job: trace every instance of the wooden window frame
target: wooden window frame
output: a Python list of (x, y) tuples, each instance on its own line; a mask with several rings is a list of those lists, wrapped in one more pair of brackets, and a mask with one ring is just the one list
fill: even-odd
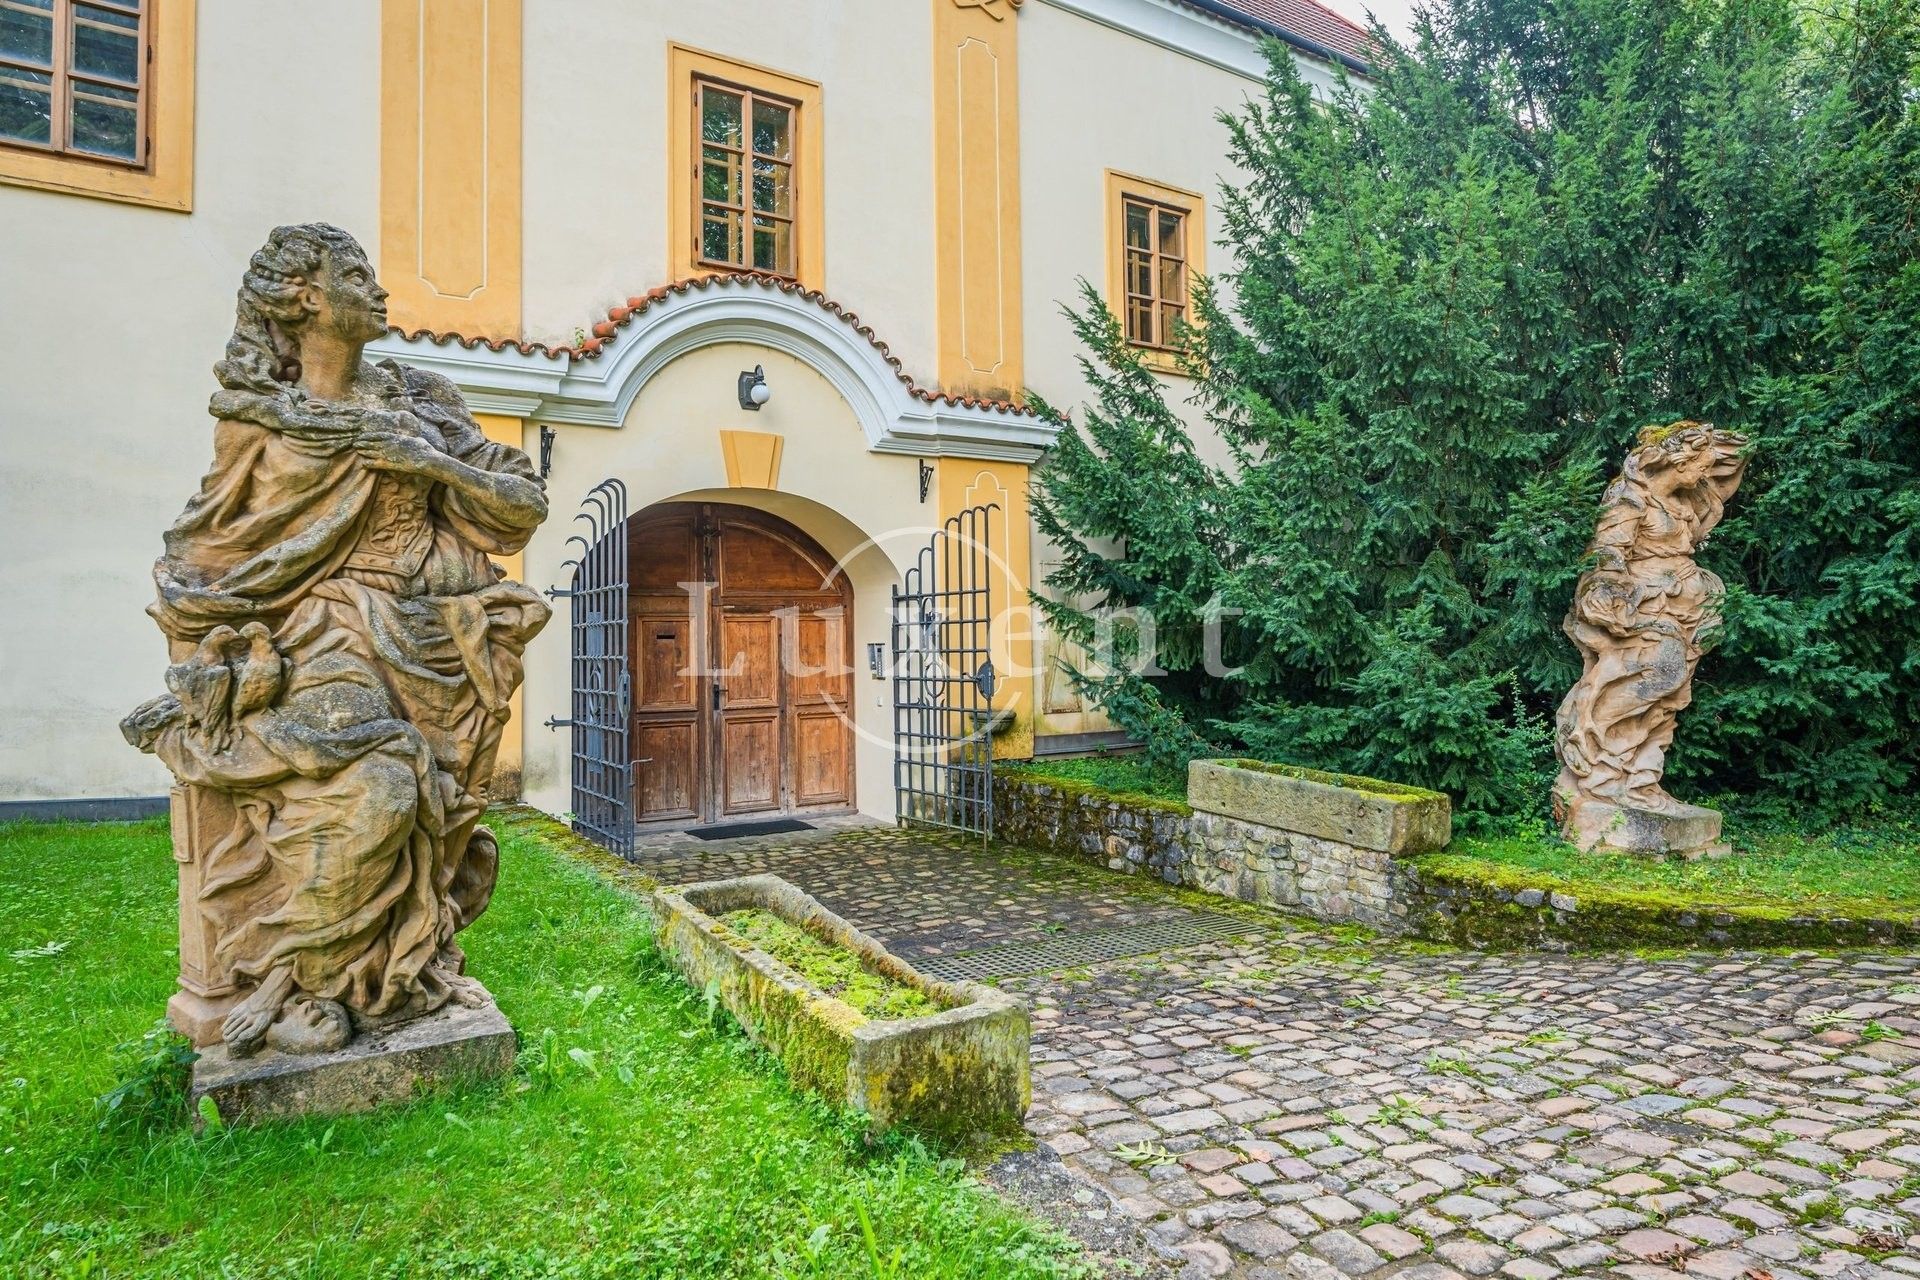
[[(94, 3), (90, 0), (57, 0), (54, 8), (53, 79), (54, 142), (46, 145), (14, 139), (0, 140), (0, 184), (16, 185), (181, 211), (191, 210), (196, 0), (142, 0), (138, 35), (143, 53), (137, 105), (138, 154), (135, 162), (71, 148), (70, 105), (74, 80), (113, 83), (105, 77), (74, 72), (68, 65), (76, 3)], [(127, 0), (103, 0), (99, 7), (127, 12)]]
[[(1110, 169), (1106, 173), (1108, 260), (1108, 303), (1126, 334), (1130, 294), (1125, 220), (1128, 205), (1135, 204), (1179, 214), (1185, 296), (1178, 300), (1179, 314), (1190, 328), (1198, 325), (1192, 306), (1194, 278), (1205, 272), (1205, 201), (1199, 194)], [(1141, 342), (1128, 335), (1126, 340), (1148, 367), (1166, 374), (1185, 374), (1180, 362), (1185, 348), (1161, 332), (1165, 304), (1173, 300), (1158, 297), (1159, 267), (1162, 257), (1156, 231), (1151, 248), (1155, 342)]]
[[(774, 275), (816, 289), (823, 288), (824, 242), (821, 88), (818, 83), (677, 44), (669, 44), (669, 261), (676, 279), (715, 274)], [(751, 151), (751, 98), (776, 101), (791, 111), (790, 234), (792, 259), (789, 270), (777, 272), (710, 260), (702, 256), (702, 145), (699, 99), (703, 84), (743, 95), (743, 146)], [(751, 263), (751, 162), (743, 168), (743, 229), (747, 262)]]
[[(723, 272), (747, 272), (797, 279), (799, 207), (795, 181), (799, 171), (798, 137), (801, 107), (798, 101), (722, 78), (697, 73), (692, 76), (693, 112), (697, 136), (696, 141), (693, 225), (694, 236), (693, 259), (697, 266)], [(739, 97), (741, 101), (741, 146), (732, 147), (706, 139), (703, 128), (705, 97), (709, 90)], [(704, 187), (704, 168), (708, 149), (730, 152), (739, 166), (741, 204), (734, 205), (707, 199)], [(705, 255), (705, 225), (710, 207), (738, 217), (742, 261), (716, 260)], [(785, 158), (759, 152), (753, 141), (755, 107), (762, 102), (775, 105), (787, 111), (788, 154)], [(788, 177), (788, 215), (759, 210), (754, 203), (754, 181), (758, 161), (786, 166)], [(773, 268), (760, 267), (753, 261), (756, 224), (760, 218), (787, 225), (787, 262)]]
[[(152, 64), (154, 60), (150, 19), (151, 7), (134, 0), (51, 0), (51, 9), (37, 10), (49, 16), (51, 29), (50, 62), (46, 67), (33, 67), (0, 56), (0, 75), (11, 67), (49, 75), (50, 137), (47, 145), (10, 137), (0, 138), (0, 146), (22, 148), (144, 172), (151, 147), (148, 132)], [(95, 83), (134, 93), (135, 147), (130, 159), (82, 149), (74, 145), (72, 111), (79, 84)], [(78, 71), (72, 66), (76, 27), (81, 19), (81, 4), (136, 19), (133, 31), (137, 51), (135, 81), (130, 84), (99, 74)], [(22, 0), (0, 0), (0, 6), (26, 8)]]

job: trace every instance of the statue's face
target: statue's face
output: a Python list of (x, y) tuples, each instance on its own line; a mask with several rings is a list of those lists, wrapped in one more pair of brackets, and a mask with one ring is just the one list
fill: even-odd
[(315, 327), (334, 333), (346, 341), (364, 343), (382, 336), (387, 328), (386, 300), (390, 294), (378, 284), (370, 263), (360, 254), (340, 252), (330, 255), (309, 283), (306, 300)]
[(1717, 461), (1714, 450), (1710, 447), (1700, 447), (1687, 456), (1675, 469), (1679, 487), (1694, 487), (1704, 482), (1714, 469)]

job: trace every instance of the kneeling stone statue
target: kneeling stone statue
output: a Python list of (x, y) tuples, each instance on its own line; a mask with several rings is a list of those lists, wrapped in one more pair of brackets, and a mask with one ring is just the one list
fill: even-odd
[(315, 224), (277, 228), (251, 261), (239, 293), (236, 328), (216, 371), (214, 463), (166, 538), (150, 610), (172, 649), (165, 694), (136, 709), (121, 726), (130, 743), (158, 756), (175, 775), (174, 844), (180, 866), (181, 988), (168, 1006), (173, 1025), (228, 1068), (266, 1048), (289, 1056), (335, 1053), (363, 1034), (382, 1033), (445, 1011), (492, 1009), (489, 993), (468, 975), (456, 935), (485, 911), (497, 877), (498, 844), (479, 820), (525, 648), (550, 615), (537, 593), (506, 579), (489, 557), (519, 551), (547, 513), (543, 486), (523, 452), (485, 438), (450, 381), (396, 362), (363, 363), (362, 347), (386, 331), (385, 296), (361, 247), (341, 229)]
[(1580, 578), (1563, 626), (1583, 657), (1583, 673), (1558, 709), (1555, 747), (1562, 767), (1553, 791), (1553, 807), (1565, 838), (1585, 851), (1600, 848), (1641, 853), (1704, 856), (1725, 853), (1719, 813), (1678, 801), (1661, 787), (1666, 754), (1680, 713), (1689, 703), (1695, 666), (1720, 625), (1721, 580), (1692, 559), (1739, 485), (1746, 465), (1745, 438), (1704, 424), (1685, 421), (1644, 429), (1606, 495), (1589, 555), (1594, 563)]

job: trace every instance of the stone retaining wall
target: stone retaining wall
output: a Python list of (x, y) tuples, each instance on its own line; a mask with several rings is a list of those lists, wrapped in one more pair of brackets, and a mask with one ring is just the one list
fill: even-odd
[(1598, 893), (1509, 888), (1450, 876), (1380, 850), (1280, 829), (1149, 797), (1112, 794), (1084, 784), (999, 772), (994, 776), (995, 834), (1011, 842), (1087, 859), (1119, 872), (1152, 875), (1173, 884), (1244, 901), (1285, 907), (1322, 920), (1361, 923), (1385, 931), (1470, 947), (1587, 950), (1633, 947), (1703, 948), (1920, 946), (1920, 919), (1857, 919), (1786, 915), (1757, 909), (1685, 908)]
[(998, 771), (993, 775), (994, 835), (1008, 842), (1096, 862), (1116, 872), (1150, 875), (1175, 885), (1183, 884), (1191, 810), (1183, 804), (1146, 797), (1117, 794), (1081, 784)]
[(1394, 933), (1408, 930), (1409, 904), (1401, 899), (1394, 858), (1387, 853), (1211, 813), (1197, 812), (1175, 802), (1111, 793), (1083, 785), (1017, 774), (994, 774), (994, 831), (997, 838), (1099, 863), (1113, 871), (1154, 876), (1169, 883), (1239, 900), (1290, 908), (1325, 921), (1362, 923)]
[(1196, 811), (1188, 821), (1184, 836), (1184, 885), (1237, 900), (1291, 908), (1321, 920), (1362, 923), (1391, 932), (1404, 932), (1409, 906), (1397, 899), (1393, 857), (1386, 853), (1252, 823), (1217, 814)]

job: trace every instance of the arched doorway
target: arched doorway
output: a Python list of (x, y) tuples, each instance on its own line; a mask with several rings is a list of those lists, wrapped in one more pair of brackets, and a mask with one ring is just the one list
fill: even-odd
[(765, 512), (724, 503), (661, 503), (628, 520), (634, 818), (640, 828), (850, 810), (855, 796), (851, 707), (852, 587), (817, 543), (798, 528)]

